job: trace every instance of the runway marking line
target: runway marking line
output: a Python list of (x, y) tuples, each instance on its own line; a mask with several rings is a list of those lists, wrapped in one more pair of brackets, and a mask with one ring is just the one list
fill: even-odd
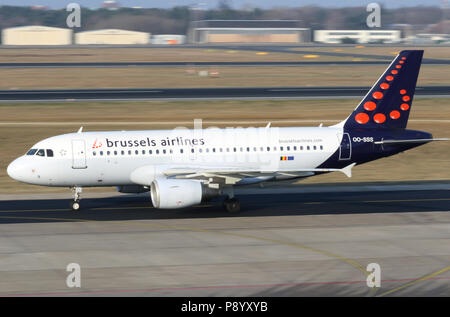
[(405, 288), (416, 284), (420, 282), (432, 279), (436, 276), (450, 270), (450, 266), (433, 273), (427, 275), (421, 278), (414, 280), (399, 287), (393, 289), (389, 291), (383, 293), (377, 296), (378, 297), (380, 297), (388, 295), (401, 290)]

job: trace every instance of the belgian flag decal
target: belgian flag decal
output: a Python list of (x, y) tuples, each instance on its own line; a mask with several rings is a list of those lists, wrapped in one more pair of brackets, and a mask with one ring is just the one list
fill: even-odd
[(294, 160), (294, 156), (280, 156), (280, 161), (283, 161)]

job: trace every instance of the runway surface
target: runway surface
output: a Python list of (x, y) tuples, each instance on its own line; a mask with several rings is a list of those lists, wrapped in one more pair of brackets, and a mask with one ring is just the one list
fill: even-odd
[[(65, 200), (58, 194), (54, 199), (36, 195), (28, 200), (13, 199), (0, 201), (0, 296), (25, 296), (29, 295), (56, 296), (312, 296), (450, 296), (450, 182), (433, 182), (415, 184), (361, 184), (350, 186), (298, 186), (285, 195), (280, 188), (269, 195), (270, 187), (258, 195), (241, 192), (242, 214), (230, 215), (223, 211), (219, 201), (209, 202), (203, 205), (177, 211), (162, 211), (151, 208), (148, 195), (118, 195), (82, 199), (83, 210), (78, 212), (69, 211), (70, 192)], [(366, 284), (367, 273), (366, 268), (369, 263), (378, 263), (381, 268), (381, 288), (370, 289)], [(81, 288), (70, 289), (66, 285), (68, 263), (78, 263), (81, 268)]]
[[(319, 45), (315, 44), (307, 45), (240, 45), (241, 44), (233, 45), (228, 44), (218, 45), (187, 45), (170, 46), (164, 45), (129, 45), (124, 46), (118, 45), (114, 46), (96, 45), (82, 46), (76, 45), (51, 47), (45, 46), (8, 46), (0, 47), (0, 49), (11, 49), (18, 48), (22, 49), (31, 48), (38, 48), (42, 49), (51, 48), (65, 49), (102, 48), (130, 48), (153, 49), (163, 48), (178, 49), (201, 49), (249, 51), (263, 52), (282, 53), (300, 55), (313, 55), (336, 57), (373, 59), (378, 61), (311, 61), (305, 62), (301, 61), (297, 62), (198, 62), (191, 63), (179, 62), (168, 63), (166, 62), (158, 63), (147, 62), (103, 63), (0, 63), (0, 67), (15, 67), (19, 68), (28, 67), (132, 67), (137, 66), (141, 67), (164, 66), (184, 66), (188, 64), (194, 64), (204, 66), (292, 66), (315, 65), (346, 65), (350, 64), (357, 65), (386, 64), (392, 60), (393, 55), (385, 55), (363, 54), (356, 52), (336, 52), (301, 50), (302, 47), (309, 48), (314, 47), (318, 48), (323, 47), (354, 47), (354, 45)], [(438, 59), (424, 58), (422, 62), (424, 64), (446, 65), (450, 64), (450, 60), (446, 59)], [(380, 47), (380, 45), (365, 45), (368, 47)], [(399, 43), (393, 47), (403, 47)], [(387, 44), (382, 47), (387, 47)], [(441, 45), (440, 47), (446, 47)]]
[[(248, 87), (240, 88), (236, 87), (230, 88), (165, 88), (143, 89), (92, 89), (70, 90), (0, 90), (0, 101), (4, 102), (13, 101), (34, 101), (99, 100), (142, 100), (163, 99), (168, 100), (172, 99), (176, 100), (183, 99), (229, 99), (252, 98), (340, 98), (363, 97), (371, 87), (352, 87), (338, 86), (336, 87)], [(416, 88), (415, 96), (440, 97), (450, 96), (450, 86), (423, 86)]]
[[(386, 58), (386, 60), (370, 61), (279, 61), (257, 62), (68, 62), (70, 63), (60, 62), (15, 63), (0, 63), (0, 68), (111, 68), (134, 67), (215, 67), (213, 66), (222, 67), (290, 67), (313, 66), (345, 65), (347, 66), (382, 65), (388, 65), (390, 59)], [(424, 60), (422, 64), (437, 65), (450, 65), (450, 60), (433, 60)]]
[[(387, 61), (310, 61), (306, 62), (300, 61), (293, 61), (255, 62), (71, 62), (67, 63), (59, 62), (55, 62), (21, 63), (0, 63), (0, 68), (100, 68), (135, 67), (202, 67), (217, 66), (240, 67), (251, 67), (255, 66), (262, 67), (283, 67), (306, 66), (318, 66), (341, 65), (386, 65), (390, 61), (386, 60)], [(428, 64), (450, 64), (450, 60), (446, 61), (432, 62)]]

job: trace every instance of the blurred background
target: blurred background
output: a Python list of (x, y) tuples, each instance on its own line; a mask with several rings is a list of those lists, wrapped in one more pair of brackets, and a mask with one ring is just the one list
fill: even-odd
[[(264, 126), (270, 121), (273, 126), (312, 126), (339, 122), (350, 113), (364, 94), (324, 96), (319, 92), (315, 95), (263, 96), (242, 96), (238, 98), (207, 97), (136, 98), (125, 94), (118, 100), (109, 100), (99, 92), (96, 97), (82, 101), (73, 95), (79, 89), (132, 89), (271, 87), (279, 88), (370, 87), (399, 51), (405, 49), (424, 49), (425, 53), (418, 83), (421, 87), (437, 87), (437, 93), (425, 96), (416, 95), (408, 128), (433, 132), (435, 137), (450, 137), (450, 107), (450, 15), (447, 1), (408, 1), (380, 2), (375, 10), (364, 1), (251, 1), (247, 0), (173, 1), (137, 1), (91, 0), (79, 1), (80, 11), (66, 8), (69, 2), (23, 0), (19, 1), (0, 1), (0, 24), (1, 34), (0, 57), (0, 193), (60, 191), (54, 188), (41, 188), (17, 183), (6, 175), (6, 165), (40, 140), (53, 135), (76, 131), (81, 125), (87, 131), (173, 128), (180, 125), (192, 127), (194, 118), (204, 119), (204, 126)], [(310, 179), (304, 182), (335, 182), (403, 180), (441, 180), (450, 178), (449, 146), (441, 144), (429, 144), (394, 157), (371, 163), (369, 168), (357, 167), (351, 181), (340, 175), (325, 175)], [(66, 90), (60, 99), (50, 101), (39, 95), (41, 90)], [(35, 90), (38, 96), (31, 100), (20, 99), (24, 90)], [(16, 98), (5, 97), (7, 92), (17, 92)]]

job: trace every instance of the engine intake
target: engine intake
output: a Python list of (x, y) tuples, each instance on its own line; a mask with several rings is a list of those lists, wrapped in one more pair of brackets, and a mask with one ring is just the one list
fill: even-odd
[(200, 203), (204, 200), (208, 198), (220, 195), (220, 191), (217, 189), (212, 189), (202, 184), (202, 182), (197, 180), (171, 179), (156, 179), (151, 184), (150, 192), (153, 205), (155, 208), (166, 209), (177, 209), (192, 206)]

